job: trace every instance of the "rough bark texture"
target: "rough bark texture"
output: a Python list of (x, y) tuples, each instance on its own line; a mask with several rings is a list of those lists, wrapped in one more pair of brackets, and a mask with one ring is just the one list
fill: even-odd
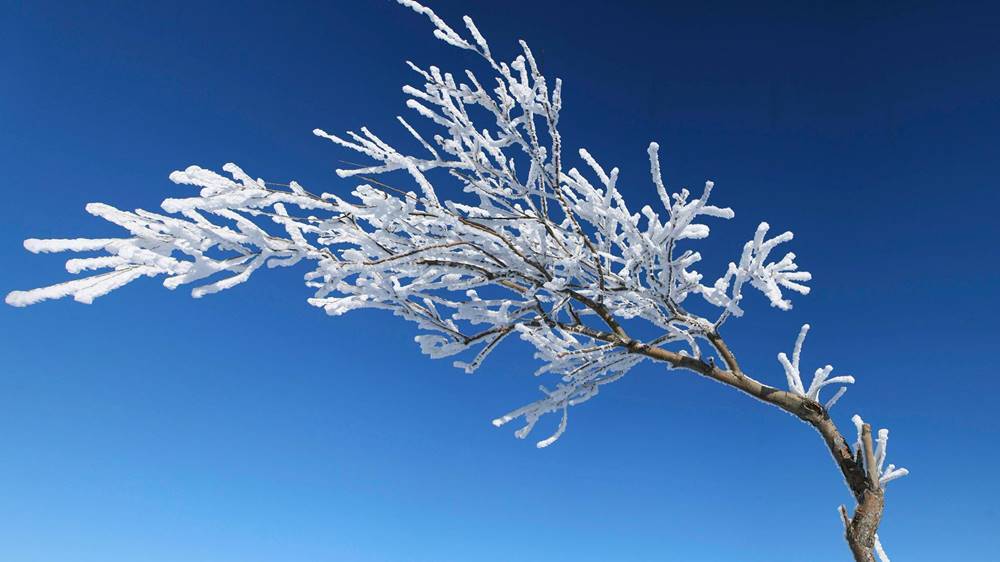
[(741, 391), (757, 399), (778, 407), (792, 414), (814, 427), (823, 439), (856, 501), (856, 505), (853, 517), (848, 517), (846, 507), (839, 506), (845, 526), (845, 537), (856, 562), (875, 562), (874, 548), (877, 530), (883, 513), (884, 497), (875, 465), (870, 426), (864, 423), (862, 434), (863, 449), (856, 458), (848, 444), (822, 405), (802, 396), (763, 384), (744, 373), (723, 339), (715, 332), (707, 337), (725, 364), (725, 368), (721, 368), (713, 363), (632, 340), (610, 316), (598, 306), (593, 307), (612, 329), (612, 334), (588, 330), (588, 335), (625, 347), (634, 353), (638, 353), (659, 361), (667, 362), (675, 367), (687, 369)]

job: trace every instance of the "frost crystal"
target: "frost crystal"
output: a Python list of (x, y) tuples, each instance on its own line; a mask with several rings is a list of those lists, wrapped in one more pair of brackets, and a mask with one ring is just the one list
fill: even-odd
[[(711, 234), (706, 220), (733, 218), (733, 210), (709, 203), (715, 185), (709, 180), (701, 191), (669, 190), (662, 179), (658, 144), (649, 144), (650, 175), (660, 205), (631, 210), (618, 188), (619, 169), (603, 167), (587, 150), (578, 150), (580, 167), (566, 167), (558, 124), (562, 105), (562, 80), (544, 77), (526, 43), (513, 61), (497, 61), (473, 20), (464, 18), (467, 36), (449, 26), (431, 10), (411, 0), (398, 2), (431, 20), (436, 38), (480, 56), (490, 77), (483, 81), (470, 71), (458, 75), (409, 63), (421, 85), (404, 87), (408, 108), (428, 126), (419, 130), (400, 116), (399, 122), (421, 147), (421, 154), (405, 153), (365, 127), (339, 136), (317, 129), (314, 134), (368, 158), (371, 163), (337, 171), (341, 177), (360, 180), (350, 195), (314, 194), (295, 182), (280, 185), (252, 177), (232, 163), (223, 166), (226, 176), (195, 166), (170, 174), (172, 182), (200, 189), (198, 195), (163, 200), (161, 212), (125, 211), (103, 204), (89, 204), (86, 211), (125, 229), (120, 239), (27, 240), (29, 252), (99, 252), (103, 255), (69, 259), (66, 270), (89, 276), (44, 288), (9, 293), (6, 302), (17, 307), (66, 296), (87, 303), (141, 277), (161, 277), (168, 289), (192, 284), (192, 297), (202, 297), (239, 285), (263, 269), (309, 263), (306, 284), (316, 292), (308, 302), (334, 316), (362, 308), (384, 309), (417, 324), (419, 349), (432, 357), (456, 357), (455, 366), (473, 373), (507, 336), (516, 336), (533, 345), (542, 365), (535, 374), (552, 376), (541, 399), (493, 420), (498, 426), (519, 418), (526, 423), (516, 434), (524, 438), (546, 412), (562, 416), (554, 434), (537, 445), (548, 446), (565, 431), (568, 408), (587, 401), (647, 357), (633, 352), (635, 345), (669, 348), (685, 356), (701, 358), (703, 346), (729, 316), (740, 316), (745, 286), (755, 287), (779, 310), (792, 308), (785, 290), (806, 294), (810, 274), (799, 270), (792, 252), (771, 261), (772, 250), (793, 238), (790, 231), (768, 239), (769, 226), (764, 222), (722, 276), (707, 285), (696, 267), (703, 257), (691, 245)], [(806, 392), (797, 373), (799, 342), (792, 362), (783, 361), (793, 391), (818, 401), (822, 386), (851, 381), (821, 368)], [(662, 335), (638, 343), (625, 336), (624, 322), (645, 322)], [(720, 309), (711, 319), (684, 306), (694, 296)]]
[[(859, 504), (852, 523), (844, 506), (839, 509), (852, 550), (889, 562), (876, 531), (882, 510), (882, 489), (909, 471), (885, 464), (889, 430), (879, 430), (873, 444), (870, 426), (854, 415), (859, 440), (850, 448), (828, 414), (855, 379), (851, 376), (831, 376), (833, 366), (817, 368), (807, 389), (799, 364), (809, 325), (802, 325), (790, 356), (778, 354), (789, 392), (760, 383), (744, 373), (718, 331), (728, 318), (741, 316), (745, 288), (758, 289), (774, 308), (790, 310), (790, 292), (808, 294), (811, 275), (799, 269), (794, 252), (772, 260), (772, 251), (793, 239), (791, 231), (768, 237), (770, 226), (764, 221), (719, 278), (709, 283), (696, 268), (703, 258), (693, 245), (710, 235), (709, 219), (732, 219), (733, 210), (709, 203), (715, 184), (707, 180), (699, 193), (683, 188), (672, 190), (664, 183), (658, 143), (648, 145), (649, 173), (658, 204), (631, 210), (619, 190), (619, 168), (605, 168), (587, 149), (578, 149), (578, 168), (565, 165), (559, 124), (563, 82), (543, 77), (528, 45), (520, 43), (521, 54), (508, 63), (495, 59), (487, 41), (470, 17), (463, 18), (467, 33), (454, 30), (432, 10), (413, 0), (396, 1), (430, 20), (438, 40), (479, 55), (490, 78), (481, 81), (471, 70), (458, 75), (409, 63), (421, 86), (404, 85), (407, 106), (425, 126), (415, 127), (400, 115), (398, 122), (420, 147), (416, 154), (399, 149), (365, 127), (339, 135), (316, 129), (313, 134), (360, 154), (367, 163), (336, 171), (341, 178), (358, 178), (351, 194), (312, 193), (294, 181), (281, 184), (253, 178), (233, 163), (224, 165), (224, 175), (195, 166), (169, 174), (174, 183), (198, 188), (198, 195), (164, 199), (161, 212), (125, 211), (100, 203), (87, 204), (86, 211), (125, 230), (119, 238), (26, 240), (24, 248), (33, 253), (74, 252), (86, 255), (66, 260), (67, 272), (85, 277), (46, 287), (8, 293), (6, 303), (19, 307), (68, 296), (84, 304), (142, 277), (161, 277), (169, 290), (188, 284), (195, 299), (237, 286), (264, 268), (309, 264), (304, 283), (315, 292), (308, 303), (336, 316), (358, 309), (383, 309), (416, 324), (419, 350), (433, 358), (453, 357), (453, 366), (473, 374), (505, 339), (516, 336), (535, 348), (542, 398), (492, 420), (496, 427), (521, 419), (516, 437), (525, 438), (545, 414), (558, 413), (559, 423), (536, 447), (548, 447), (565, 433), (570, 407), (584, 403), (647, 359), (694, 371), (791, 413), (820, 431)], [(841, 385), (825, 405), (819, 401), (823, 388)], [(630, 333), (651, 334), (638, 341)]]
[[(817, 369), (808, 390), (804, 388), (799, 369), (799, 365), (802, 347), (810, 326), (806, 324), (802, 326), (794, 346), (791, 362), (783, 351), (777, 357), (785, 372), (789, 389), (792, 392), (815, 402), (820, 402), (820, 392), (823, 387), (834, 384), (852, 384), (856, 380), (851, 376), (839, 376), (828, 378), (834, 367), (830, 365)], [(843, 385), (824, 406), (826, 410), (830, 410), (835, 403), (841, 398), (848, 388)]]
[[(892, 464), (884, 466), (886, 458), (889, 429), (880, 429), (877, 434), (876, 445), (874, 453), (875, 457), (874, 461), (878, 478), (878, 483), (880, 487), (884, 488), (887, 483), (898, 478), (908, 475), (909, 471), (905, 468), (898, 468)], [(853, 415), (852, 421), (857, 429), (857, 440), (854, 446), (855, 455), (861, 456), (863, 450), (862, 437), (862, 429), (864, 425), (863, 419), (858, 415)]]

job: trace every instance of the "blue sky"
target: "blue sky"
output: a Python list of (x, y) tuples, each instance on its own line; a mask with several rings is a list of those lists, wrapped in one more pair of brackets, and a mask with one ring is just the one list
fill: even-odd
[[(515, 341), (472, 377), (420, 355), (409, 325), (372, 311), (331, 319), (306, 304), (300, 269), (260, 273), (251, 284), (197, 301), (147, 279), (85, 306), (68, 301), (0, 312), (0, 559), (14, 561), (477, 561), (544, 560), (824, 561), (847, 559), (835, 507), (851, 499), (821, 442), (808, 427), (719, 385), (647, 363), (573, 413), (567, 435), (541, 452), (488, 420), (538, 396), (527, 347)], [(738, 213), (705, 244), (706, 272), (721, 272), (761, 220), (795, 231), (798, 261), (814, 274), (813, 293), (782, 314), (758, 298), (724, 332), (748, 372), (773, 385), (784, 381), (775, 353), (789, 350), (802, 322), (814, 326), (802, 357), (806, 370), (830, 363), (859, 379), (833, 413), (848, 434), (852, 412), (891, 430), (890, 461), (910, 467), (912, 475), (889, 486), (882, 537), (894, 560), (995, 560), (1000, 550), (995, 405), (1000, 383), (989, 358), (997, 345), (997, 132), (1000, 128), (997, 9), (984, 3), (763, 3), (581, 3), (570, 11), (554, 2), (510, 0), (500, 3), (430, 2), (446, 20), (472, 15), (497, 52), (509, 58), (519, 37), (530, 43), (546, 72), (564, 78), (563, 142), (622, 168), (627, 198), (653, 202), (644, 147), (656, 139), (670, 186), (716, 181), (715, 199)], [(412, 80), (404, 59), (458, 71), (476, 60), (433, 39), (425, 19), (387, 2), (281, 3), (51, 3), (4, 1), (0, 21), (0, 158), (6, 187), (0, 233), (0, 293), (66, 279), (59, 256), (31, 256), (20, 247), (26, 237), (102, 236), (116, 231), (82, 212), (90, 200), (145, 209), (186, 190), (166, 180), (172, 169), (237, 162), (252, 174), (279, 182), (294, 179), (313, 190), (347, 192), (353, 185), (331, 173), (345, 153), (309, 134), (314, 127), (335, 131), (366, 125), (388, 138), (403, 138), (393, 116), (405, 111), (400, 85)]]

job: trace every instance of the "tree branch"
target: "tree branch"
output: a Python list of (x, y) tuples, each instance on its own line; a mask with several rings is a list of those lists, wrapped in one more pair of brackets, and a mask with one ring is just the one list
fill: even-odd
[(874, 561), (872, 551), (875, 541), (875, 536), (883, 510), (883, 493), (880, 487), (872, 444), (870, 425), (865, 423), (863, 433), (864, 467), (856, 461), (847, 442), (829, 416), (825, 408), (817, 402), (796, 394), (765, 385), (740, 371), (735, 357), (718, 334), (709, 334), (709, 338), (729, 368), (725, 370), (699, 359), (660, 348), (634, 342), (627, 346), (629, 350), (662, 362), (666, 362), (677, 368), (683, 368), (734, 388), (763, 402), (776, 406), (809, 424), (820, 434), (842, 474), (848, 487), (858, 502), (855, 514), (847, 528), (846, 537), (856, 560), (860, 562)]

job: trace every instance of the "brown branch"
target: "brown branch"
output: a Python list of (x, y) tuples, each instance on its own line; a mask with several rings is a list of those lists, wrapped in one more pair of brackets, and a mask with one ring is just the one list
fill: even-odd
[(884, 508), (884, 495), (879, 483), (878, 467), (876, 465), (870, 424), (862, 424), (861, 440), (862, 444), (862, 456), (865, 467), (867, 487), (862, 490), (860, 494), (855, 494), (858, 499), (858, 505), (855, 510), (854, 516), (845, 530), (845, 537), (857, 562), (874, 562), (875, 558), (872, 552), (875, 541), (875, 537)]
[(862, 427), (862, 443), (864, 454), (864, 461), (866, 468), (870, 486), (874, 488), (878, 487), (879, 476), (877, 467), (875, 464), (875, 458), (870, 424), (864, 423)]
[(864, 424), (862, 438), (864, 450), (861, 463), (854, 456), (850, 447), (822, 405), (803, 396), (769, 386), (759, 382), (741, 371), (735, 357), (717, 333), (707, 335), (726, 365), (727, 370), (702, 360), (624, 337), (624, 345), (621, 334), (613, 334), (599, 333), (586, 335), (627, 347), (632, 352), (688, 370), (734, 388), (763, 402), (774, 405), (808, 423), (820, 434), (857, 502), (853, 518), (848, 519), (846, 509), (841, 507), (842, 518), (847, 522), (845, 535), (856, 562), (875, 562), (873, 551), (876, 533), (884, 509), (884, 495), (878, 481), (879, 477), (874, 459), (870, 425)]
[(566, 293), (594, 312), (599, 316), (618, 338), (618, 343), (627, 344), (631, 339), (625, 332), (621, 325), (615, 320), (612, 313), (606, 306), (583, 295), (576, 291), (567, 289)]
[(378, 265), (388, 262), (397, 260), (412, 256), (425, 251), (436, 249), (448, 248), (458, 246), (473, 246), (473, 243), (462, 241), (450, 242), (430, 245), (416, 248), (409, 251), (398, 254), (393, 254), (376, 260), (360, 262), (363, 265), (369, 266)]

